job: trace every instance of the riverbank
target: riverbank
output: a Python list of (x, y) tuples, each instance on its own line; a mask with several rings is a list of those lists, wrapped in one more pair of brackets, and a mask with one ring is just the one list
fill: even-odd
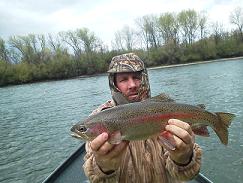
[[(213, 62), (228, 61), (239, 59), (242, 59), (243, 61), (243, 55), (242, 57), (224, 58), (211, 60), (205, 61), (200, 61), (188, 63), (182, 64), (164, 65), (157, 66), (153, 67), (149, 67), (148, 70), (151, 70), (165, 68), (180, 67), (184, 66), (200, 64), (204, 64)], [(28, 82), (24, 83), (14, 84), (10, 84), (2, 86), (0, 86), (0, 88), (7, 87), (9, 87), (17, 85), (33, 84), (36, 83), (49, 82), (63, 80), (70, 80), (79, 78), (80, 79), (91, 77), (102, 76), (104, 76), (108, 74), (105, 72), (103, 73), (99, 73), (88, 75), (82, 75), (68, 78), (56, 79), (45, 80), (35, 81)]]
[[(203, 61), (192, 62), (190, 63), (181, 64), (165, 65), (157, 66), (153, 67), (149, 67), (148, 70), (152, 70), (156, 69), (167, 68), (179, 67), (193, 65), (201, 64), (205, 64), (215, 62), (226, 61), (230, 61), (240, 59), (242, 59), (243, 62), (243, 56), (240, 57), (226, 58), (224, 58), (211, 60)], [(82, 78), (93, 77), (107, 75), (106, 71), (105, 73), (101, 73), (89, 75), (84, 75), (76, 77), (77, 78)], [(74, 79), (76, 78), (72, 78), (70, 79)]]
[(230, 61), (234, 60), (241, 59), (243, 60), (243, 57), (242, 56), (240, 57), (227, 58), (217, 59), (205, 61), (200, 61), (194, 62), (183, 64), (166, 65), (165, 65), (153, 67), (148, 68), (148, 70), (158, 69), (165, 68), (179, 67), (191, 65), (204, 64), (215, 62), (226, 61)]

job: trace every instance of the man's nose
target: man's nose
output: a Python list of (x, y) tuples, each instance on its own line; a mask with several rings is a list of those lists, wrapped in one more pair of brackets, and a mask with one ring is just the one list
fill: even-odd
[(136, 83), (134, 79), (130, 78), (129, 81), (129, 86), (127, 87), (132, 88), (136, 87)]

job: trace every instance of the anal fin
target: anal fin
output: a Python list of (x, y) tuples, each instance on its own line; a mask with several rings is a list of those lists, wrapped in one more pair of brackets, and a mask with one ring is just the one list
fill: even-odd
[(195, 135), (204, 136), (205, 137), (209, 137), (210, 135), (209, 134), (209, 130), (208, 132), (207, 126), (203, 126), (195, 128), (192, 129)]

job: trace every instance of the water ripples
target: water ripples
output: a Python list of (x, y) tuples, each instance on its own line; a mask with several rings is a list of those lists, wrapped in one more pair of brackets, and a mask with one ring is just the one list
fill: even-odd
[[(108, 86), (108, 81), (105, 75), (92, 77), (50, 82), (46, 82), (0, 88), (0, 132), (0, 182), (6, 183), (41, 182), (62, 162), (82, 143), (70, 136), (70, 127), (76, 122), (85, 118), (96, 107), (110, 98), (110, 92)], [(168, 93), (178, 101), (194, 104), (204, 103), (209, 111), (229, 111), (235, 113), (237, 117), (233, 122), (229, 130), (229, 145), (226, 147), (221, 144), (214, 132), (210, 129), (211, 137), (207, 138), (197, 137), (197, 141), (204, 150), (202, 172), (214, 181), (219, 182), (225, 181), (238, 183), (243, 178), (240, 172), (243, 172), (242, 167), (242, 159), (243, 155), (242, 148), (243, 144), (242, 123), (243, 114), (242, 110), (243, 106), (243, 97), (241, 94), (243, 90), (243, 61), (221, 62), (207, 64), (161, 69), (149, 70), (150, 82), (153, 96), (162, 92)], [(230, 181), (227, 176), (230, 174)]]

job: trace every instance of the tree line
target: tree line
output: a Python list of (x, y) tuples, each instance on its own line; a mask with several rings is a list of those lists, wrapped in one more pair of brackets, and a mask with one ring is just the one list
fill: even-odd
[(6, 41), (0, 37), (0, 86), (27, 83), (48, 80), (53, 80), (71, 78), (83, 75), (88, 75), (105, 72), (112, 57), (118, 54), (129, 52), (135, 52), (142, 58), (148, 67), (162, 65), (177, 64), (221, 58), (243, 56), (243, 9), (238, 6), (230, 15), (229, 19), (231, 24), (235, 26), (235, 30), (226, 31), (223, 24), (217, 22), (209, 23), (206, 12), (197, 12), (194, 10), (184, 10), (178, 13), (167, 12), (158, 16), (154, 15), (146, 15), (134, 21), (134, 26), (125, 26), (120, 30), (114, 33), (114, 39), (111, 44), (112, 48), (110, 50), (103, 42), (100, 38), (87, 28), (82, 28), (72, 31), (64, 31), (57, 34), (39, 35), (30, 34), (25, 36), (12, 36)]

